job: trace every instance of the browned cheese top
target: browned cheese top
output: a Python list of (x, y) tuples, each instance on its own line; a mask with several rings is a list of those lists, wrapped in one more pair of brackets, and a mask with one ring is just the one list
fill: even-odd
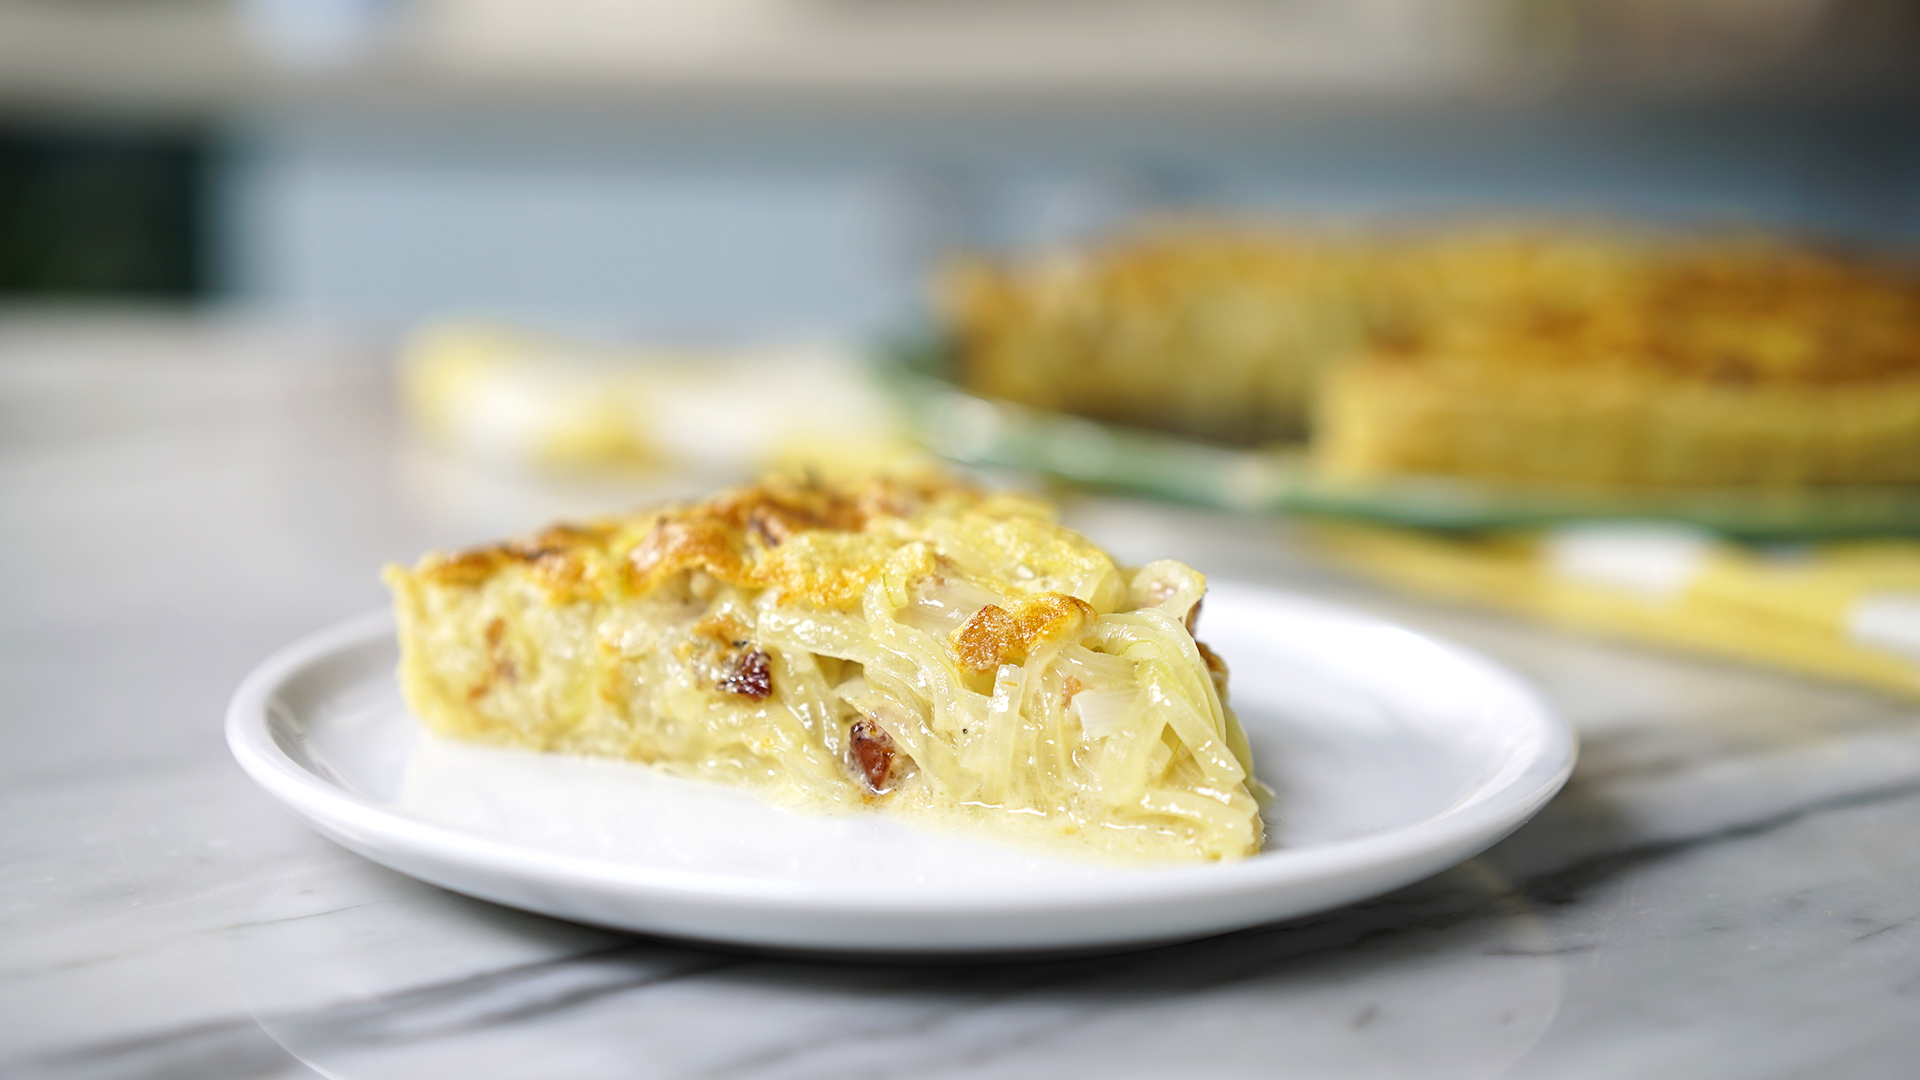
[(951, 644), (958, 663), (965, 670), (977, 675), (995, 671), (1002, 663), (1022, 663), (1037, 646), (1069, 637), (1097, 619), (1099, 613), (1089, 604), (1073, 596), (1051, 592), (1022, 598), (1010, 603), (1008, 609), (988, 603), (952, 635)]
[(912, 521), (932, 511), (980, 505), (988, 498), (976, 489), (943, 477), (875, 479), (858, 484), (836, 484), (805, 476), (775, 476), (723, 492), (707, 500), (581, 524), (556, 525), (532, 536), (453, 554), (427, 556), (416, 570), (426, 583), (447, 586), (480, 586), (506, 570), (522, 571), (555, 601), (608, 600), (644, 595), (685, 571), (698, 570), (738, 588), (780, 588), (785, 600), (832, 611), (856, 609), (867, 585), (881, 573), (887, 557), (910, 536)]
[(1018, 338), (1038, 343), (1137, 335), (1142, 327), (1244, 322), (1246, 309), (1287, 309), (1354, 327), (1351, 335), (1329, 335), (1327, 345), (1374, 359), (1520, 373), (1575, 365), (1708, 384), (1845, 385), (1920, 378), (1920, 267), (1879, 254), (1843, 251), (1760, 234), (1672, 235), (1601, 223), (1462, 227), (1368, 234), (1277, 230), (1200, 223), (1154, 230), (1095, 246), (1012, 263), (957, 261), (940, 280), (938, 300), (952, 330), (971, 350), (990, 340)]

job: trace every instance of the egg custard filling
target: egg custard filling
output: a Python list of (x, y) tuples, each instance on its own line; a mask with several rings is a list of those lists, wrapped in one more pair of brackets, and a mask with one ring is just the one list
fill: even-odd
[(527, 749), (626, 758), (678, 775), (746, 788), (779, 805), (825, 812), (874, 808), (934, 825), (1130, 860), (1232, 860), (1256, 853), (1264, 836), (1246, 739), (1226, 701), (1226, 666), (1192, 635), (1206, 579), (1171, 559), (1125, 570), (1094, 543), (1055, 522), (1048, 506), (1023, 496), (988, 494), (944, 478), (877, 479), (856, 485), (772, 476), (695, 504), (549, 529), (535, 536), (386, 570), (397, 608), (403, 690), (410, 708), (438, 734)]

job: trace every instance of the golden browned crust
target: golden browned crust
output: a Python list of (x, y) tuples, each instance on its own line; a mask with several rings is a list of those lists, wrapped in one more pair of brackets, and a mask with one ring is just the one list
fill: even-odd
[[(1612, 373), (1647, 381), (1649, 395), (1669, 386), (1907, 388), (1920, 383), (1920, 270), (1889, 260), (1752, 235), (1679, 236), (1580, 225), (1469, 228), (1368, 236), (1176, 227), (1020, 263), (958, 262), (941, 281), (937, 303), (957, 344), (962, 377), (975, 391), (1027, 404), (1230, 442), (1253, 442), (1304, 431), (1312, 390), (1329, 368), (1353, 357), (1472, 371), (1496, 395), (1503, 379), (1564, 371), (1585, 378)], [(1327, 414), (1317, 410), (1309, 426), (1322, 434)]]
[(835, 485), (810, 476), (776, 476), (726, 491), (701, 502), (580, 525), (556, 525), (530, 537), (452, 554), (427, 556), (416, 572), (424, 582), (438, 586), (479, 587), (509, 567), (520, 567), (555, 602), (644, 595), (686, 571), (699, 571), (741, 588), (778, 588), (788, 601), (831, 610), (852, 610), (897, 545), (891, 526), (937, 504), (963, 505), (981, 502), (981, 492), (945, 478), (880, 478), (855, 486)]
[(1523, 373), (1533, 369), (1568, 370), (1599, 377), (1618, 371), (1671, 383), (1728, 387), (1851, 386), (1920, 379), (1920, 276), (1912, 268), (1773, 241), (1750, 239), (1593, 248), (1574, 266), (1556, 266), (1556, 248), (1539, 244), (1487, 252), (1479, 261), (1439, 251), (1430, 256), (1435, 274), (1484, 274), (1488, 280), (1372, 341), (1371, 351), (1380, 358)]
[(1345, 364), (1330, 376), (1321, 397), (1322, 434), (1315, 444), (1315, 462), (1331, 476), (1362, 479), (1411, 473), (1600, 488), (1704, 486), (1788, 488), (1807, 485), (1920, 484), (1920, 376), (1858, 384), (1778, 381), (1750, 385), (1666, 378), (1629, 368), (1590, 372), (1566, 368), (1505, 369), (1488, 363), (1425, 363), (1377, 358)]
[(1021, 598), (1005, 608), (988, 603), (952, 635), (951, 643), (957, 664), (964, 670), (980, 676), (994, 671), (1003, 663), (1022, 663), (1038, 645), (1068, 637), (1099, 617), (1094, 608), (1076, 597), (1052, 592)]

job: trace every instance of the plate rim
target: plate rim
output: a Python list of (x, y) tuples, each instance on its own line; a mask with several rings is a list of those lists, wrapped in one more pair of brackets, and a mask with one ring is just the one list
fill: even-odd
[[(1296, 915), (1356, 901), (1421, 879), (1480, 853), (1526, 822), (1564, 786), (1578, 759), (1578, 737), (1571, 724), (1522, 677), (1471, 649), (1359, 609), (1265, 586), (1219, 580), (1209, 589), (1245, 594), (1375, 627), (1410, 633), (1516, 698), (1542, 736), (1534, 752), (1510, 778), (1467, 806), (1455, 805), (1419, 822), (1356, 838), (1275, 851), (1228, 863), (1119, 869), (1123, 873), (1049, 882), (1036, 890), (970, 889), (884, 891), (789, 879), (763, 878), (622, 863), (536, 847), (418, 818), (314, 772), (284, 751), (272, 735), (278, 692), (294, 678), (331, 657), (393, 635), (393, 615), (384, 607), (324, 626), (277, 649), (245, 675), (228, 704), (224, 727), (230, 751), (249, 777), (314, 829), (371, 859), (414, 877), (423, 876), (370, 853), (346, 838), (359, 835), (431, 860), (447, 860), (494, 874), (677, 903), (715, 903), (797, 917), (980, 918), (1110, 912), (1191, 901), (1214, 901), (1288, 889), (1409, 863), (1425, 866), (1434, 852), (1472, 848), (1465, 854), (1411, 876), (1390, 873), (1393, 883), (1337, 902), (1292, 912)], [(1291, 916), (1285, 913), (1218, 926), (1223, 930)], [(1098, 940), (1166, 938), (1142, 933), (1098, 936)], [(931, 949), (959, 946), (935, 941)]]

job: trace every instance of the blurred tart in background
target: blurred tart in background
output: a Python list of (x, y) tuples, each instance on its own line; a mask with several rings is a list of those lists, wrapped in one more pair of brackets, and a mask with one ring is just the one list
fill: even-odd
[(986, 397), (1238, 447), (1310, 437), (1315, 468), (1334, 480), (1436, 475), (1500, 483), (1608, 489), (1912, 484), (1920, 481), (1920, 277), (1910, 265), (1754, 234), (1676, 235), (1616, 226), (1475, 226), (1374, 233), (1289, 231), (1216, 225), (1161, 226), (1083, 249), (1014, 260), (957, 259), (936, 282), (935, 299), (963, 386)]

